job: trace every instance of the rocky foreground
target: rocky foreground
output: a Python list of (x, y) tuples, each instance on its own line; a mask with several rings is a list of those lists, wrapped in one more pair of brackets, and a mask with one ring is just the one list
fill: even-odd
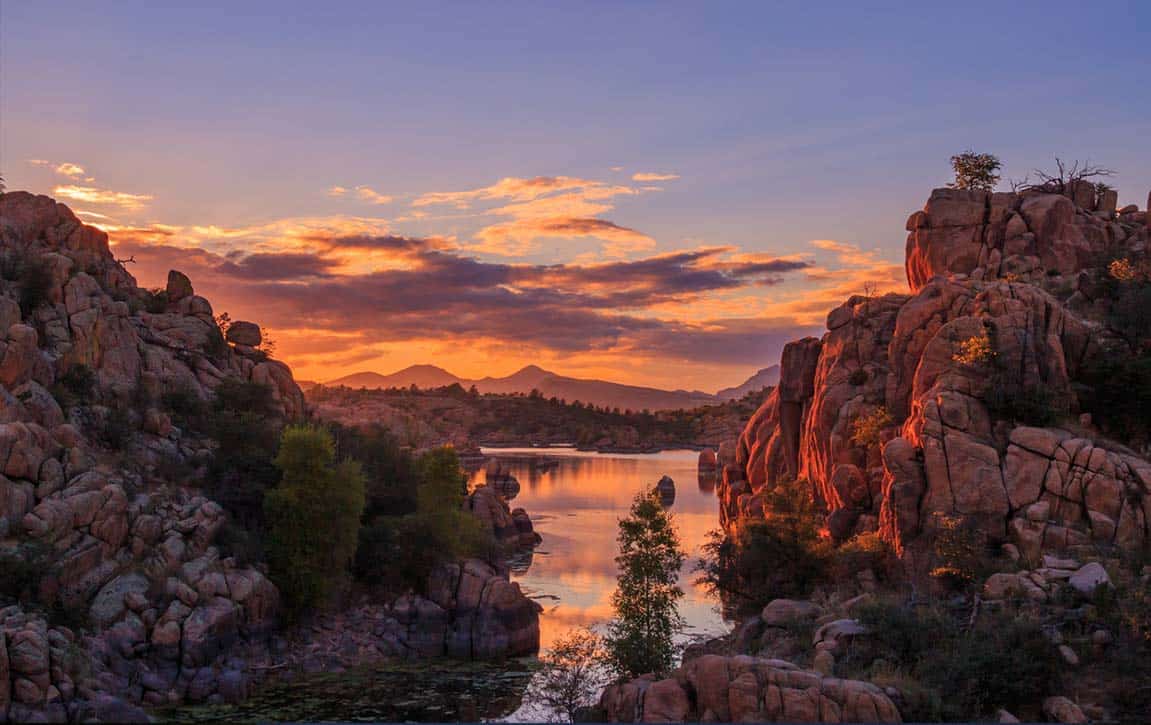
[[(0, 196), (0, 533), (6, 581), (36, 574), (30, 600), (0, 608), (0, 719), (66, 721), (98, 718), (115, 721), (144, 717), (136, 706), (242, 699), (256, 669), (308, 660), (349, 662), (355, 655), (496, 657), (534, 652), (538, 647), (538, 608), (501, 572), (481, 562), (464, 562), (437, 573), (429, 598), (407, 596), (362, 613), (326, 620), (349, 628), (334, 640), (353, 645), (322, 647), (301, 631), (285, 630), (279, 618), (279, 594), (262, 564), (246, 565), (221, 554), (215, 542), (228, 516), (198, 488), (217, 442), (174, 425), (169, 400), (183, 395), (210, 402), (225, 380), (262, 384), (270, 389), (276, 419), (282, 423), (306, 416), (305, 400), (288, 367), (261, 351), (261, 329), (251, 322), (234, 322), (223, 334), (208, 300), (195, 294), (190, 279), (173, 270), (164, 291), (144, 291), (111, 252), (106, 233), (80, 222), (68, 208), (46, 197), (13, 191)], [(468, 503), (500, 540), (534, 537), (498, 497), (481, 490)]]

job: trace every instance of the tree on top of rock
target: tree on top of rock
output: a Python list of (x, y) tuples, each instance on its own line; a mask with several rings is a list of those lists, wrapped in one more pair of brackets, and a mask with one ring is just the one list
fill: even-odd
[(997, 172), (1001, 169), (1001, 162), (995, 155), (968, 150), (963, 153), (951, 157), (951, 162), (955, 175), (955, 181), (947, 186), (958, 189), (980, 191), (992, 191), (1001, 178)]

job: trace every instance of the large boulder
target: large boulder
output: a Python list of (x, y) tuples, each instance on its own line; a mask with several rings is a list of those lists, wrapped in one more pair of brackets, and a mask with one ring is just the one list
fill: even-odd
[(255, 348), (261, 344), (262, 340), (261, 330), (258, 324), (245, 321), (234, 321), (228, 326), (226, 337), (227, 341), (238, 345), (242, 345)]

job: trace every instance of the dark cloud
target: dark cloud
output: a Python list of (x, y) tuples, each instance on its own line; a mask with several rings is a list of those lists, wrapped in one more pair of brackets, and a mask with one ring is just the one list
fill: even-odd
[(118, 255), (134, 254), (151, 276), (160, 280), (169, 267), (182, 270), (192, 278), (197, 290), (234, 315), (243, 309), (269, 327), (324, 331), (303, 353), (311, 356), (328, 350), (343, 357), (358, 344), (434, 339), (452, 341), (483, 340), (567, 352), (618, 350), (695, 361), (753, 364), (777, 355), (784, 341), (795, 336), (796, 326), (787, 320), (714, 320), (700, 326), (641, 313), (645, 309), (670, 302), (689, 302), (708, 293), (774, 283), (781, 275), (808, 267), (807, 262), (758, 257), (726, 259), (733, 249), (720, 247), (685, 251), (628, 261), (588, 264), (529, 265), (486, 262), (443, 247), (433, 241), (394, 236), (329, 237), (319, 246), (329, 251), (356, 249), (396, 252), (398, 266), (365, 274), (333, 274), (338, 260), (311, 253), (262, 253), (236, 257), (133, 240), (118, 240)]

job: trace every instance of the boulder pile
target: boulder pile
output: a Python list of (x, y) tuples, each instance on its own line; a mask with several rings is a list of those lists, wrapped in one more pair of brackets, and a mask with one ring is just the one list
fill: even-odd
[[(1113, 197), (1082, 182), (1062, 194), (1040, 192), (998, 193), (935, 189), (925, 207), (908, 219), (907, 272), (910, 293), (852, 297), (827, 315), (827, 334), (790, 343), (783, 351), (780, 381), (739, 438), (733, 463), (720, 460), (721, 517), (725, 526), (765, 515), (766, 494), (782, 481), (802, 480), (825, 510), (827, 529), (836, 541), (874, 530), (900, 551), (946, 516), (974, 521), (991, 541), (1012, 541), (1029, 560), (1086, 545), (1107, 544), (1134, 551), (1151, 541), (1151, 462), (1099, 433), (1081, 413), (1082, 381), (1088, 364), (1131, 345), (1103, 323), (1108, 254), (1140, 258), (1148, 254), (1147, 211), (1114, 210)], [(1047, 406), (1057, 424), (1027, 426), (1010, 408)]]

